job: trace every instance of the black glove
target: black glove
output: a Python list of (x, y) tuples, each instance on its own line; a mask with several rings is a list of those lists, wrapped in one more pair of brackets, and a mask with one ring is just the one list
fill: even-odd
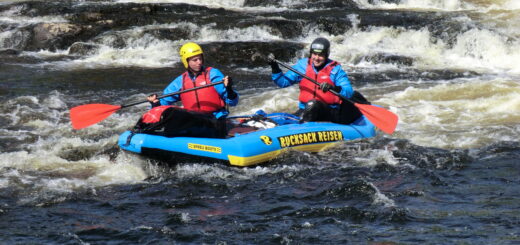
[(233, 80), (232, 78), (228, 76), (228, 83), (226, 87), (226, 89), (228, 92), (233, 90), (232, 88), (233, 84)]
[(338, 93), (340, 93), (341, 89), (341, 87), (339, 86), (332, 85), (328, 83), (324, 82), (319, 85), (319, 88), (325, 93), (329, 91), (330, 90), (332, 90)]
[(333, 85), (332, 85), (328, 83), (324, 82), (320, 84), (319, 87), (322, 91), (326, 93), (327, 92), (332, 88), (333, 88)]
[(276, 74), (282, 72), (278, 64), (274, 59), (275, 59), (275, 57), (271, 52), (267, 57), (268, 63), (271, 67), (273, 75), (274, 74)]
[(236, 98), (237, 96), (237, 95), (233, 89), (232, 90), (233, 82), (233, 81), (231, 77), (228, 77), (228, 83), (226, 87), (226, 90), (228, 99), (232, 100)]

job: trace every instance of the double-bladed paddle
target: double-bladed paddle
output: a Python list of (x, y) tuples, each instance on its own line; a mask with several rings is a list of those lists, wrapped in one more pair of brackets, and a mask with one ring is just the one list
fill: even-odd
[[(105, 119), (118, 110), (123, 108), (132, 106), (148, 102), (147, 100), (137, 102), (124, 105), (95, 104), (89, 104), (77, 106), (70, 109), (70, 118), (74, 129), (82, 129), (97, 123)], [(213, 83), (176, 92), (159, 96), (157, 99), (176, 95), (204, 88), (213, 86), (224, 83), (223, 81)]]
[[(376, 106), (367, 104), (363, 104), (357, 103), (350, 99), (333, 90), (328, 91), (344, 100), (349, 102), (353, 104), (359, 109), (362, 114), (366, 116), (368, 120), (372, 122), (375, 126), (384, 132), (390, 134), (394, 132), (398, 122), (398, 116), (394, 113), (387, 110), (381, 107)], [(320, 83), (296, 70), (290, 66), (278, 60), (271, 57), (267, 57), (268, 61), (273, 61), (292, 71), (319, 86)]]

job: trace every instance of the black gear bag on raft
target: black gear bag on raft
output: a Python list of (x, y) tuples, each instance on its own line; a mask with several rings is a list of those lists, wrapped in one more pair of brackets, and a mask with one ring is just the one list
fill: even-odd
[[(312, 100), (307, 103), (305, 109), (299, 109), (295, 114), (301, 117), (303, 121), (326, 121), (343, 124), (349, 124), (353, 122), (363, 115), (359, 110), (354, 104), (349, 101), (342, 101), (341, 105), (337, 108), (331, 108), (326, 104), (320, 101)], [(371, 104), (360, 92), (355, 91), (351, 99), (357, 103), (366, 104)]]
[(174, 106), (159, 106), (153, 108), (141, 117), (132, 130), (133, 133), (141, 133), (165, 136), (168, 137), (193, 137), (216, 138), (225, 138), (227, 133), (225, 119), (214, 119), (211, 114), (204, 114), (190, 111)]

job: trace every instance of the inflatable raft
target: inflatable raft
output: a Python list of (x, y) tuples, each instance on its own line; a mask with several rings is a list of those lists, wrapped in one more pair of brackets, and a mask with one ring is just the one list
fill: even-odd
[(235, 166), (251, 166), (271, 160), (290, 149), (311, 152), (319, 152), (339, 142), (375, 136), (376, 132), (374, 125), (363, 116), (351, 124), (345, 125), (326, 122), (310, 122), (300, 123), (296, 116), (284, 113), (267, 114), (273, 127), (264, 129), (245, 125), (236, 119), (232, 119), (237, 127), (230, 130), (230, 135), (226, 138), (167, 137), (163, 136), (137, 133), (127, 131), (120, 135), (118, 145), (124, 150), (164, 160), (175, 161), (182, 157), (208, 158), (212, 160), (221, 160)]

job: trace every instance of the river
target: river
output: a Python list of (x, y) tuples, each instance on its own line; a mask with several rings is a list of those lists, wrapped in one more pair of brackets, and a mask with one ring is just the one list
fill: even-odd
[[(315, 1), (293, 0), (163, 0), (69, 0), (65, 1), (0, 1), (0, 244), (405, 244), (520, 244), (520, 45), (520, 0), (329, 0)], [(270, 66), (252, 57), (273, 53), (284, 62), (293, 63), (308, 54), (308, 44), (318, 36), (326, 37), (332, 44), (331, 58), (340, 62), (348, 73), (353, 86), (370, 100), (399, 115), (399, 123), (394, 135), (381, 133), (375, 138), (342, 143), (331, 149), (318, 153), (289, 152), (276, 160), (256, 167), (239, 168), (217, 163), (185, 162), (172, 166), (120, 150), (117, 145), (118, 135), (132, 127), (147, 109), (145, 104), (122, 109), (96, 125), (80, 130), (71, 129), (69, 108), (92, 103), (122, 104), (143, 100), (146, 95), (160, 91), (183, 70), (178, 54), (179, 47), (187, 41), (200, 42), (205, 52), (206, 62), (233, 77), (241, 97), (240, 104), (230, 110), (232, 115), (250, 114), (259, 109), (269, 112), (291, 112), (297, 109), (298, 86), (279, 89), (270, 80)]]

